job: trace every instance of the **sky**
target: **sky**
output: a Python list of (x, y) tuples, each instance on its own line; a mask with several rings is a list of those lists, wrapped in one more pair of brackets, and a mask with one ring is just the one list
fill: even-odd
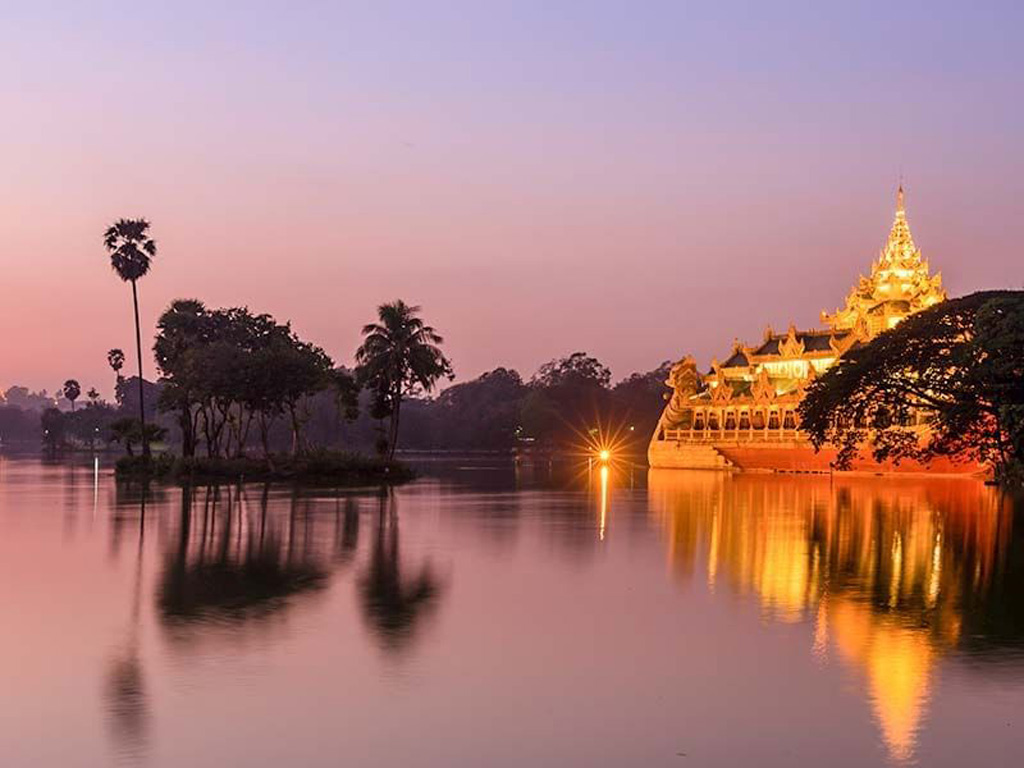
[(766, 324), (814, 326), (821, 310), (836, 308), (885, 242), (901, 176), (914, 238), (954, 296), (989, 287), (1024, 287), (1024, 157), (1019, 140), (1024, 133), (1024, 10), (1016, 3), (472, 2), (0, 2), (0, 388), (15, 383), (52, 390), (70, 376), (109, 395), (113, 382), (104, 357), (111, 347), (133, 348), (131, 290), (113, 275), (100, 237), (119, 216), (150, 218), (160, 252), (139, 290), (147, 351), (158, 314), (176, 297), (196, 297), (213, 306), (242, 305), (274, 315), (348, 365), (377, 304), (399, 298), (422, 306), (424, 317), (442, 333), (460, 381), (502, 365), (529, 376), (546, 361), (581, 349), (602, 359), (617, 379), (691, 352), (704, 364), (728, 353), (734, 338), (757, 341)]

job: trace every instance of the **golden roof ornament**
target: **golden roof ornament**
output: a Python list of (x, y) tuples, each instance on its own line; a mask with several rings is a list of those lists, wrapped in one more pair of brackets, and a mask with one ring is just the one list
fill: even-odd
[(947, 296), (942, 288), (940, 274), (930, 275), (928, 263), (922, 256), (913, 239), (906, 214), (904, 189), (901, 183), (897, 191), (895, 216), (887, 241), (878, 258), (872, 265), (869, 277), (860, 277), (857, 284), (850, 292), (843, 307), (832, 314), (823, 313), (822, 317), (832, 330), (864, 332), (861, 322), (866, 323), (867, 339), (892, 327), (908, 315), (944, 300)]
[(787, 332), (787, 336), (779, 343), (779, 353), (784, 358), (797, 358), (804, 354), (805, 348), (803, 341), (798, 338), (798, 333), (795, 325), (791, 323)]
[(921, 263), (921, 253), (916, 247), (912, 237), (906, 215), (903, 188), (901, 184), (897, 193), (897, 205), (894, 221), (886, 245), (881, 254), (879, 262), (879, 267), (886, 264), (908, 264), (912, 262)]

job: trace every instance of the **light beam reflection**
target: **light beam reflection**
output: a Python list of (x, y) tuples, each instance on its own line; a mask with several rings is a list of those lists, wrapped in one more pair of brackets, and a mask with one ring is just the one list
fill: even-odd
[(599, 540), (604, 541), (607, 523), (608, 501), (609, 467), (605, 465), (600, 468), (600, 509)]

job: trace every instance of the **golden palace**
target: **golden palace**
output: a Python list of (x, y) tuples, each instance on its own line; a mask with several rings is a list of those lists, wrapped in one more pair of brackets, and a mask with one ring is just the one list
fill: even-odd
[[(816, 453), (799, 428), (797, 408), (809, 383), (856, 345), (862, 344), (899, 323), (904, 318), (946, 299), (939, 273), (933, 275), (914, 242), (906, 216), (903, 191), (900, 186), (894, 221), (886, 244), (867, 277), (862, 276), (847, 297), (844, 305), (833, 313), (821, 312), (822, 328), (802, 331), (792, 326), (784, 333), (776, 333), (768, 326), (760, 343), (751, 347), (737, 340), (725, 362), (712, 361), (712, 371), (701, 376), (692, 357), (686, 356), (673, 367), (666, 384), (673, 389), (647, 450), (652, 468), (758, 469), (802, 471), (828, 471), (837, 453), (827, 447)], [(855, 461), (853, 470), (880, 471), (933, 471), (961, 473), (978, 469), (939, 458), (926, 467), (906, 460), (899, 465), (881, 465), (866, 457)]]

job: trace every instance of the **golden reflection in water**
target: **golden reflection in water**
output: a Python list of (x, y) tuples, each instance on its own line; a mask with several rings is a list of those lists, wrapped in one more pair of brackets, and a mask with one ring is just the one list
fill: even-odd
[(608, 505), (608, 501), (609, 469), (607, 465), (600, 466), (600, 509), (599, 532), (599, 540), (604, 541), (607, 523)]
[(768, 619), (789, 622), (813, 619), (812, 656), (824, 665), (832, 648), (840, 660), (863, 674), (872, 709), (890, 756), (899, 761), (911, 758), (927, 707), (938, 660), (956, 646), (961, 634), (963, 598), (985, 593), (1009, 543), (1011, 512), (1005, 509), (996, 492), (975, 481), (940, 478), (888, 479), (860, 477), (824, 478), (652, 470), (649, 475), (651, 512), (666, 539), (670, 569), (684, 578), (703, 570), (711, 590), (725, 583), (741, 594), (754, 595)]

